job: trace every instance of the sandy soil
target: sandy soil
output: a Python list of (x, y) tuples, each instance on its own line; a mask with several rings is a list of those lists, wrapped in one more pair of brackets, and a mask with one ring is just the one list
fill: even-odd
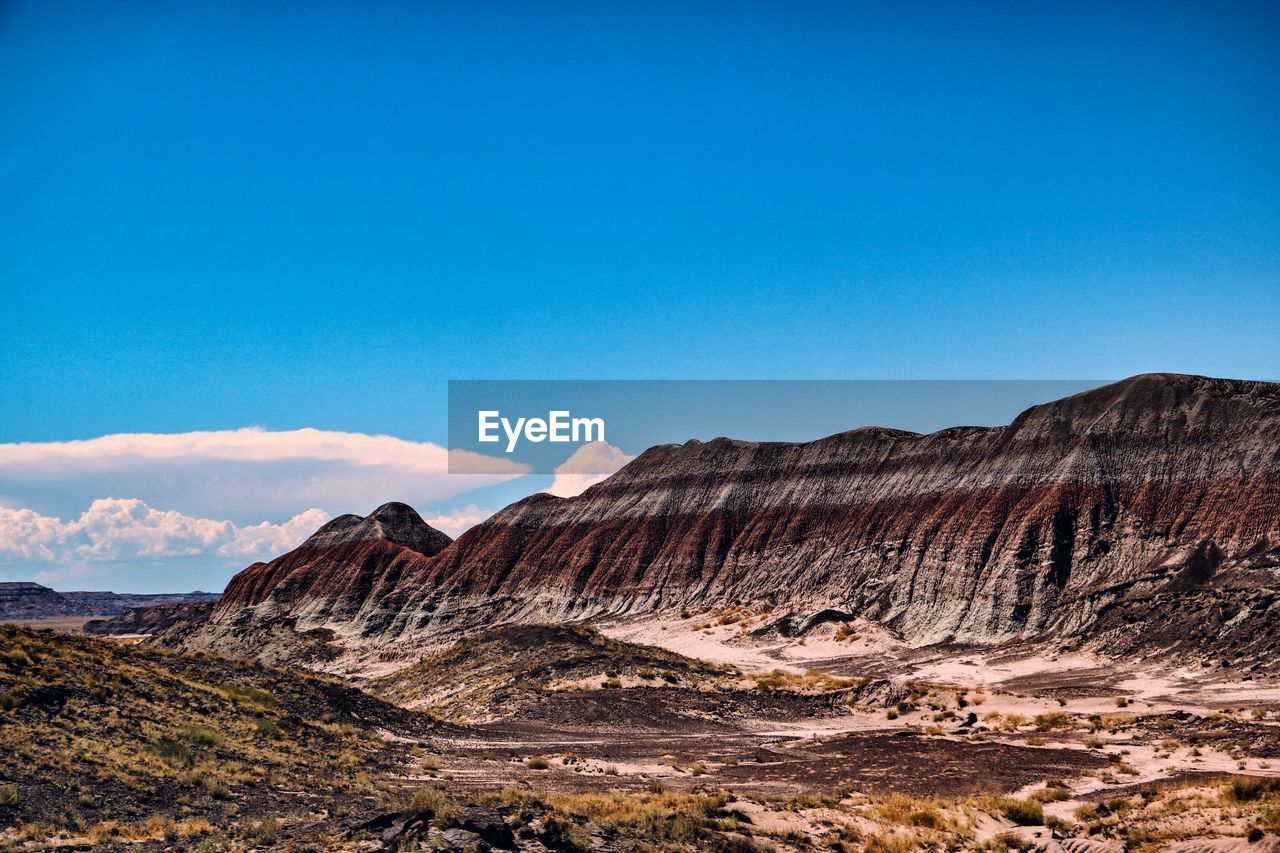
[[(655, 618), (602, 627), (609, 636), (655, 645), (750, 671), (776, 667), (792, 671), (815, 670), (845, 677), (876, 676), (932, 684), (953, 691), (979, 720), (992, 720), (986, 742), (1044, 753), (1023, 785), (1001, 769), (1004, 758), (996, 755), (985, 771), (965, 763), (990, 747), (971, 743), (949, 723), (939, 731), (934, 710), (923, 706), (888, 719), (884, 712), (858, 712), (831, 718), (756, 723), (756, 736), (853, 744), (860, 765), (853, 777), (864, 781), (873, 776), (879, 754), (890, 756), (882, 786), (892, 790), (902, 777), (930, 777), (932, 768), (957, 760), (953, 773), (972, 773), (997, 788), (1027, 797), (1043, 784), (1047, 770), (1067, 755), (1089, 760), (1063, 776), (1071, 777), (1072, 798), (1050, 809), (1064, 816), (1091, 798), (1114, 796), (1114, 791), (1188, 777), (1213, 778), (1238, 773), (1272, 776), (1280, 773), (1280, 683), (1235, 680), (1219, 672), (1142, 660), (1120, 664), (1089, 653), (1028, 652), (1001, 648), (909, 648), (875, 627), (856, 625), (856, 640), (837, 639), (834, 630), (801, 640), (776, 637), (757, 638), (735, 625), (715, 626), (714, 615), (697, 614), (688, 619)], [(1101, 719), (1097, 733), (1088, 736), (1080, 731), (1036, 733), (1026, 722), (1061, 712), (1076, 720)], [(806, 788), (806, 777), (827, 784), (838, 775), (825, 767), (820, 756), (811, 756), (811, 770), (786, 781)], [(1209, 738), (1184, 717), (1223, 721), (1235, 735)], [(1127, 724), (1138, 719), (1158, 721), (1168, 732)], [(723, 772), (726, 782), (746, 783), (740, 772)], [(1024, 720), (1014, 731), (999, 731), (1003, 721)], [(944, 786), (925, 782), (919, 788), (955, 793)], [(956, 760), (949, 749), (969, 755)], [(1087, 766), (1103, 772), (1077, 772)]]
[(1219, 671), (1188, 667), (1170, 667), (1160, 660), (1139, 660), (1121, 664), (1087, 652), (1057, 652), (1050, 649), (959, 646), (911, 647), (899, 641), (882, 628), (859, 620), (851, 624), (856, 639), (839, 640), (834, 626), (821, 626), (804, 638), (755, 637), (739, 624), (717, 625), (715, 614), (691, 614), (689, 619), (658, 616), (599, 626), (605, 634), (619, 639), (655, 645), (687, 655), (755, 671), (777, 668), (799, 672), (811, 669), (842, 677), (887, 677), (985, 689), (1024, 697), (1035, 696), (1047, 701), (1065, 700), (1072, 713), (1101, 713), (1115, 711), (1115, 700), (1122, 698), (1148, 710), (1183, 710), (1204, 714), (1239, 705), (1280, 706), (1280, 681), (1246, 680)]
[(84, 624), (92, 619), (104, 618), (97, 616), (86, 616), (84, 617), (54, 617), (35, 619), (16, 619), (6, 620), (0, 619), (0, 624), (10, 624), (21, 627), (38, 630), (45, 629), (68, 633), (78, 633)]

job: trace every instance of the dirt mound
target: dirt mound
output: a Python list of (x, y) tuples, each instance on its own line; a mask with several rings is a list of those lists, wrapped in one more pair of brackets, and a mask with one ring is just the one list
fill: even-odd
[(373, 684), (374, 691), (404, 705), (430, 708), (432, 712), (448, 718), (491, 719), (525, 713), (560, 691), (581, 692), (581, 688), (604, 688), (637, 682), (668, 685), (697, 686), (701, 681), (734, 675), (734, 669), (692, 659), (663, 649), (610, 639), (591, 627), (578, 625), (518, 625), (496, 628), (469, 636), (442, 651)]

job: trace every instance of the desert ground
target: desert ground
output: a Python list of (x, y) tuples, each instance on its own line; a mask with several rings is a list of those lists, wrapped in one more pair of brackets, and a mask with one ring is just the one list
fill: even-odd
[(5, 624), (34, 629), (46, 629), (63, 632), (78, 633), (85, 623), (96, 617), (86, 616), (79, 616), (75, 617), (54, 617), (34, 619), (22, 619), (0, 620), (0, 624)]
[(351, 685), (351, 680), (41, 630), (3, 628), (0, 816), (4, 849), (557, 850), (1213, 850), (1280, 849), (1280, 684), (1224, 668), (1113, 662), (1096, 653), (1022, 648), (907, 647), (873, 624), (830, 623), (793, 638), (762, 630), (768, 615), (743, 608), (586, 626), (510, 626), (479, 633)]

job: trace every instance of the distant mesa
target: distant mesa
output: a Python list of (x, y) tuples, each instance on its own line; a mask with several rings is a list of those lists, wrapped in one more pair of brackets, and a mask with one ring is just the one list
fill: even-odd
[(0, 582), (0, 620), (17, 620), (106, 616), (116, 616), (131, 608), (180, 603), (203, 602), (216, 602), (221, 594), (202, 592), (171, 594), (124, 594), (105, 591), (81, 591), (59, 592), (34, 582)]
[(143, 635), (155, 634), (181, 624), (197, 624), (209, 620), (217, 601), (216, 597), (209, 600), (180, 602), (134, 607), (118, 615), (103, 619), (94, 619), (85, 623), (81, 628), (84, 633), (99, 636)]

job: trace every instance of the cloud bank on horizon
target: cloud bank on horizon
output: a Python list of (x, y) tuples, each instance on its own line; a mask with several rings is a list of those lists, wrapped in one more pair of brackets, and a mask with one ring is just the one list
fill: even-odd
[(81, 516), (66, 522), (28, 509), (0, 509), (0, 560), (36, 563), (54, 563), (183, 557), (211, 554), (228, 557), (251, 557), (296, 547), (308, 534), (331, 517), (326, 511), (313, 507), (278, 525), (265, 521), (255, 525), (239, 526), (225, 520), (192, 517), (173, 510), (158, 510), (137, 499), (104, 498), (95, 500)]
[[(54, 582), (74, 577), (87, 584), (94, 577), (110, 578), (118, 586), (134, 564), (162, 570), (182, 566), (194, 576), (236, 570), (252, 560), (269, 558), (296, 546), (328, 519), (345, 512), (365, 512), (393, 498), (418, 507), (430, 525), (455, 537), (492, 514), (492, 510), (461, 498), (474, 491), (521, 477), (527, 468), (494, 459), (483, 474), (448, 474), (448, 451), (441, 445), (386, 436), (312, 429), (274, 431), (254, 428), (169, 434), (143, 433), (109, 435), (82, 441), (0, 443), (0, 578)], [(592, 471), (601, 471), (602, 460), (616, 469), (632, 458), (607, 445), (581, 447), (557, 472), (550, 491), (563, 497), (575, 494), (608, 475), (574, 473), (589, 458)]]

